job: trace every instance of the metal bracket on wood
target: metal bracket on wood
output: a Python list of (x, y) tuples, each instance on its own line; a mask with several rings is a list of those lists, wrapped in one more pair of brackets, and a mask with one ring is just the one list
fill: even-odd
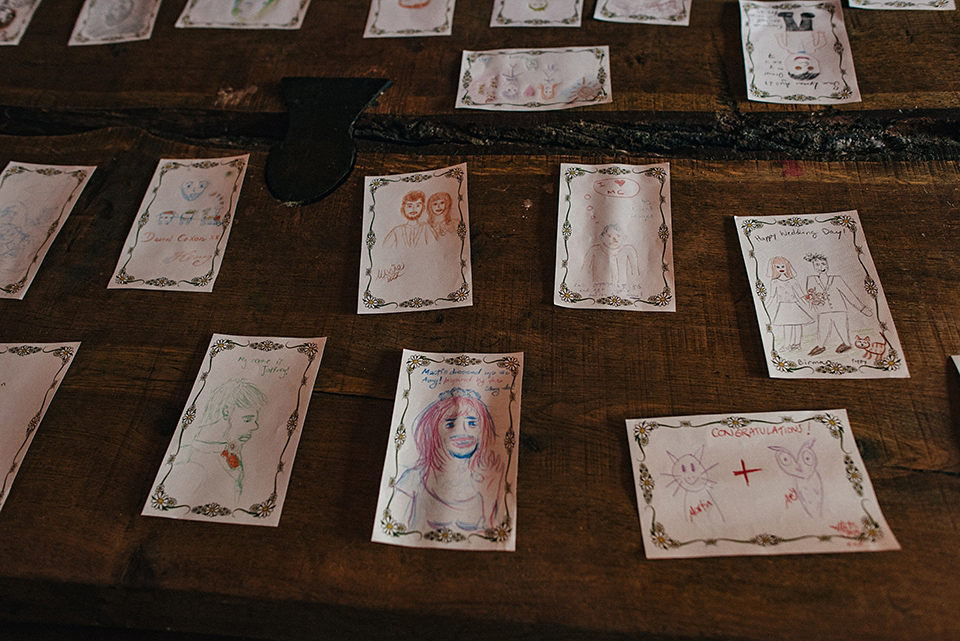
[(352, 136), (354, 124), (362, 111), (391, 84), (391, 80), (366, 78), (320, 78), (289, 77), (281, 79), (281, 89), (289, 109), (289, 127), (284, 141), (271, 148), (266, 163), (266, 184), (271, 194), (280, 201), (293, 205), (303, 205), (318, 201), (330, 193), (346, 179), (355, 164), (356, 150)]

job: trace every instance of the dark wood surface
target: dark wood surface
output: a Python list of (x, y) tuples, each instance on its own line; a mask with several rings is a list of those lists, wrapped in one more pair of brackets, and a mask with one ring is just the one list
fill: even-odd
[[(423, 638), (918, 639), (960, 637), (956, 605), (960, 590), (960, 378), (947, 357), (960, 352), (960, 222), (960, 15), (949, 13), (844, 10), (864, 102), (840, 107), (766, 105), (746, 101), (736, 3), (695, 0), (690, 27), (619, 25), (585, 19), (581, 29), (490, 29), (491, 2), (458, 4), (451, 38), (362, 40), (368, 2), (314, 2), (300, 32), (173, 29), (184, 0), (165, 1), (151, 41), (99, 47), (65, 47), (81, 0), (46, 0), (18, 47), (0, 47), (0, 134), (0, 158), (7, 160), (99, 166), (22, 301), (0, 301), (0, 341), (83, 341), (27, 456), (0, 517), (0, 627), (63, 625), (84, 639), (90, 626), (262, 638)], [(623, 419), (648, 416), (846, 408), (884, 513), (904, 550), (889, 553), (646, 561)], [(519, 454), (517, 552), (497, 554), (407, 549), (369, 543), (401, 350), (526, 353)], [(277, 529), (175, 521), (138, 516), (213, 333), (329, 337), (293, 472), (281, 523)], [(901, 338), (910, 380), (777, 381), (769, 379), (732, 215), (830, 212), (857, 209)], [(677, 313), (657, 314), (562, 309), (551, 304), (560, 162), (661, 162), (671, 162)], [(470, 308), (372, 316), (356, 315), (364, 175), (413, 171), (468, 162), (475, 305)], [(253, 153), (222, 269), (212, 294), (105, 289), (158, 158), (229, 155)], [(296, 75), (386, 77), (394, 84), (360, 120), (358, 168), (336, 192), (318, 204), (290, 209), (270, 198), (262, 179), (267, 150), (285, 131), (279, 78)], [(486, 114), (452, 109), (461, 50), (470, 48), (610, 44), (613, 105), (545, 114)]]
[[(23, 301), (0, 305), (0, 330), (5, 340), (84, 342), (38, 433), (0, 518), (0, 618), (285, 638), (364, 633), (400, 638), (412, 629), (425, 636), (500, 636), (700, 638), (948, 638), (960, 632), (954, 613), (960, 567), (956, 550), (960, 460), (956, 429), (960, 379), (946, 358), (960, 351), (960, 285), (954, 265), (960, 234), (955, 218), (960, 189), (957, 162), (798, 163), (671, 160), (678, 306), (674, 315), (572, 310), (551, 305), (559, 164), (565, 161), (646, 163), (643, 157), (385, 155), (361, 152), (357, 170), (336, 193), (317, 205), (291, 209), (272, 201), (261, 182), (265, 154), (254, 151), (220, 277), (212, 294), (105, 290), (157, 157), (224, 156), (234, 150), (172, 143), (128, 128), (65, 137), (1, 138), (2, 159), (100, 165)], [(647, 561), (644, 557), (623, 420), (631, 417), (845, 407), (886, 516), (904, 551), (869, 554)], [(369, 543), (400, 355), (404, 347), (432, 351), (524, 351), (526, 361), (519, 456), (517, 552), (502, 555), (407, 549)], [(281, 525), (275, 529), (142, 518), (139, 513), (213, 332), (329, 338), (294, 469)], [(731, 215), (822, 212), (858, 208), (900, 334), (912, 378), (886, 381), (775, 381), (768, 377)], [(468, 162), (476, 305), (471, 308), (373, 316), (355, 314), (364, 174), (403, 172)]]

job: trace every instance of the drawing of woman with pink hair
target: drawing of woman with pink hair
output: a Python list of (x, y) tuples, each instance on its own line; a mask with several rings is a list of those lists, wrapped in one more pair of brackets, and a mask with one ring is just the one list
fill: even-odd
[(800, 350), (804, 325), (813, 323), (814, 317), (805, 309), (807, 305), (802, 287), (798, 282), (792, 266), (786, 258), (778, 256), (771, 259), (770, 264), (771, 275), (770, 298), (766, 306), (771, 319), (771, 326), (782, 328), (784, 352)]
[(418, 455), (416, 464), (404, 472), (395, 484), (396, 515), (406, 524), (409, 530), (437, 529), (455, 527), (469, 532), (493, 527), (497, 518), (504, 472), (501, 458), (495, 450), (496, 436), (493, 419), (477, 392), (455, 387), (440, 394), (439, 399), (426, 407), (415, 420), (413, 433)]

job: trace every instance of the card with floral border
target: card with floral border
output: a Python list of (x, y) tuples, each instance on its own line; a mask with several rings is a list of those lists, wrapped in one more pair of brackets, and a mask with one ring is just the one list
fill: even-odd
[(39, 165), (26, 163), (10, 162), (0, 175), (0, 298), (23, 299), (49, 249), (73, 208), (79, 196), (96, 168), (92, 166)]
[(908, 378), (909, 374), (895, 326), (856, 211), (852, 210), (834, 213), (788, 216), (734, 217), (753, 297), (770, 376), (776, 378)]
[(870, 9), (893, 10), (913, 10), (944, 11), (955, 10), (955, 4), (954, 0), (927, 0), (923, 1), (905, 0), (850, 0), (849, 4), (850, 8)]
[(598, 0), (595, 8), (594, 19), (602, 21), (644, 24), (658, 24), (680, 26), (689, 26), (690, 0)]
[(213, 159), (161, 159), (129, 234), (108, 289), (173, 289), (183, 291), (212, 291), (228, 240), (249, 157), (248, 155)]
[(142, 515), (225, 523), (278, 526), (296, 452), (326, 340), (321, 338), (248, 337), (213, 334), (205, 359), (143, 509)]
[(845, 409), (735, 415), (709, 415), (627, 420), (626, 425), (645, 552), (648, 559), (900, 550), (899, 545), (885, 520), (855, 442)]
[(643, 166), (610, 164), (606, 165), (564, 164), (560, 168), (560, 180), (554, 303), (563, 307), (644, 311), (675, 311), (669, 163)]
[(41, 0), (5, 0), (0, 7), (0, 45), (18, 45), (32, 18)]
[(449, 36), (452, 32), (452, 22), (455, 4), (455, 0), (372, 0), (363, 37), (368, 38), (419, 37), (432, 36)]
[(160, 5), (160, 0), (86, 0), (72, 32), (68, 45), (91, 45), (146, 40), (150, 38)]
[(605, 46), (537, 49), (508, 49), (485, 51), (463, 51), (459, 85), (461, 90), (457, 97), (456, 108), (466, 108), (507, 111), (539, 111), (565, 109), (612, 102), (609, 63), (609, 48)]
[(581, 26), (583, 0), (495, 0), (493, 12), (490, 23), (490, 27), (577, 27)]
[(754, 2), (750, 0), (740, 0), (742, 46), (746, 73), (748, 100), (785, 104), (841, 104), (861, 101), (848, 38), (843, 19), (841, 5), (838, 0), (802, 0), (788, 3)]
[(426, 309), (469, 306), (473, 305), (467, 190), (467, 165), (463, 164), (430, 171), (388, 176), (365, 176), (363, 227), (365, 234), (361, 255), (358, 314), (405, 312)]
[(493, 551), (514, 551), (516, 535), (516, 494), (517, 468), (515, 449), (519, 434), (523, 359), (523, 353), (475, 354), (429, 353), (404, 350), (381, 483), (372, 541), (408, 547)]
[(218, 28), (241, 29), (300, 29), (311, 0), (231, 0), (189, 0), (175, 25), (179, 28)]
[(4, 505), (24, 457), (48, 408), (62, 381), (81, 343), (77, 342), (58, 343), (12, 343), (0, 344), (0, 427), (0, 468), (4, 473), (0, 487), (0, 510)]

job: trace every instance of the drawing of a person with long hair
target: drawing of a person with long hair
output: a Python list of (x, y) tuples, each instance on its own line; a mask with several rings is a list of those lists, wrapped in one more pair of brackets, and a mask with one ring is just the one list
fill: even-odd
[(791, 263), (785, 257), (777, 256), (770, 260), (771, 277), (770, 296), (768, 306), (772, 326), (782, 328), (784, 351), (795, 351), (800, 349), (802, 340), (803, 326), (813, 323), (814, 317), (806, 310), (805, 292), (797, 280)]
[(428, 235), (429, 224), (424, 221), (422, 216), (426, 207), (426, 197), (423, 191), (413, 190), (404, 195), (401, 202), (401, 212), (406, 221), (390, 230), (384, 241), (384, 246), (389, 249), (398, 247), (410, 249), (427, 244), (432, 233)]
[(453, 201), (451, 195), (446, 192), (438, 192), (433, 194), (428, 198), (426, 207), (429, 218), (429, 224), (436, 238), (438, 238), (456, 230), (451, 213)]
[(395, 484), (397, 506), (395, 513), (413, 530), (435, 529), (453, 527), (468, 531), (482, 530), (493, 527), (498, 515), (504, 470), (501, 458), (495, 449), (496, 435), (493, 420), (488, 409), (476, 391), (454, 388), (440, 394), (439, 399), (426, 407), (415, 420), (413, 433), (418, 455), (416, 464), (404, 472)]

